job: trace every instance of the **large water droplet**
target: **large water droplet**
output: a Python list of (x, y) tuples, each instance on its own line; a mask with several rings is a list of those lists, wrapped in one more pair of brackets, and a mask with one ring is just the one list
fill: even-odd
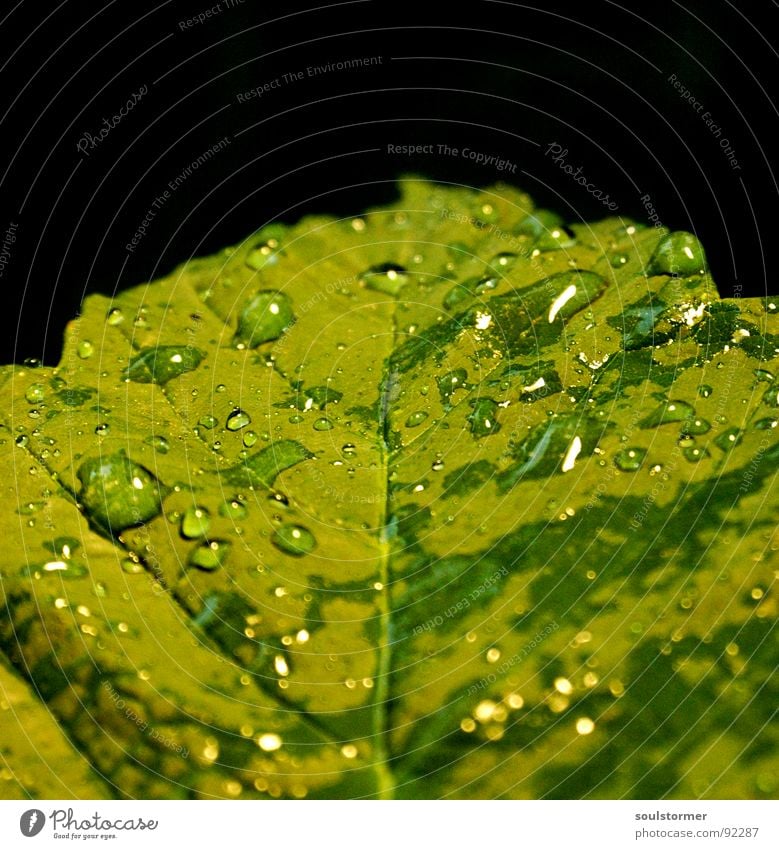
[(282, 334), (294, 321), (293, 307), (290, 298), (282, 292), (274, 290), (265, 290), (257, 293), (245, 304), (239, 316), (236, 334), (236, 342), (252, 348), (266, 342), (278, 339)]
[(203, 352), (191, 346), (166, 345), (142, 349), (138, 355), (131, 360), (125, 372), (124, 376), (135, 382), (164, 384), (170, 380), (197, 368), (204, 358)]
[(392, 263), (383, 263), (369, 268), (360, 276), (367, 288), (382, 292), (389, 295), (396, 296), (409, 279), (405, 267)]
[(704, 273), (707, 267), (705, 252), (699, 240), (693, 234), (683, 231), (675, 231), (664, 236), (657, 245), (649, 263), (648, 273), (655, 275), (667, 275), (690, 276)]
[(39, 403), (44, 400), (46, 392), (46, 387), (42, 384), (38, 383), (30, 386), (25, 393), (26, 400), (31, 403)]
[(479, 437), (490, 435), (498, 432), (502, 426), (496, 420), (498, 405), (494, 400), (487, 398), (481, 398), (470, 401), (470, 405), (473, 409), (467, 418), (470, 423), (470, 430), (473, 435)]
[(182, 518), (180, 530), (183, 537), (190, 539), (195, 539), (207, 536), (210, 525), (210, 518), (207, 510), (201, 507), (192, 505), (186, 510)]
[(638, 425), (642, 428), (653, 428), (668, 423), (684, 421), (694, 418), (695, 413), (694, 408), (686, 402), (681, 400), (667, 400), (641, 421)]
[(699, 447), (692, 445), (694, 446), (688, 446), (682, 449), (682, 453), (687, 461), (695, 463), (699, 462), (709, 457), (710, 455), (707, 449)]
[(156, 435), (152, 435), (144, 438), (144, 443), (151, 446), (157, 453), (163, 454), (167, 454), (170, 449), (170, 443), (164, 436)]
[(281, 241), (286, 229), (282, 224), (271, 224), (264, 228), (260, 233), (257, 240), (247, 254), (245, 261), (247, 266), (256, 271), (260, 271), (263, 267), (277, 263), (281, 248)]
[(642, 465), (647, 453), (646, 449), (639, 447), (622, 448), (614, 457), (614, 463), (621, 471), (632, 472), (639, 470)]
[(92, 343), (87, 340), (83, 340), (78, 344), (77, 349), (77, 354), (79, 358), (83, 359), (87, 359), (91, 357), (94, 353), (94, 347)]
[(115, 454), (87, 460), (80, 465), (77, 474), (82, 486), (79, 497), (87, 513), (102, 529), (114, 533), (152, 519), (160, 513), (162, 500), (168, 491), (151, 472), (131, 460), (124, 451)]
[(451, 398), (454, 392), (458, 390), (467, 388), (467, 373), (465, 369), (459, 368), (444, 374), (436, 379), (442, 404), (447, 408), (450, 404)]
[(405, 423), (407, 428), (413, 428), (418, 426), (424, 422), (428, 418), (429, 414), (424, 411), (417, 411), (409, 415)]
[(219, 512), (221, 516), (237, 521), (245, 519), (248, 515), (248, 511), (246, 507), (241, 501), (235, 500), (231, 500), (220, 505)]
[(731, 427), (724, 431), (715, 438), (714, 442), (721, 450), (726, 452), (729, 451), (738, 445), (742, 440), (742, 431), (736, 427)]
[(237, 431), (251, 423), (251, 418), (247, 413), (239, 408), (235, 408), (229, 415), (226, 421), (226, 428), (230, 431)]
[(293, 556), (302, 556), (311, 552), (316, 545), (316, 541), (312, 533), (304, 527), (290, 524), (281, 525), (273, 534), (272, 541), (275, 546), (282, 551)]
[(763, 403), (771, 407), (779, 407), (779, 387), (771, 387), (763, 394)]
[(218, 540), (211, 540), (196, 547), (191, 553), (188, 561), (190, 565), (205, 571), (214, 571), (222, 566), (228, 556), (231, 546), (229, 542)]

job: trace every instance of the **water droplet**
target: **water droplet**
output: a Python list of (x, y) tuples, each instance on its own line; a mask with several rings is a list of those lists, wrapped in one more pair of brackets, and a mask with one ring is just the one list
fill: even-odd
[(429, 414), (424, 411), (417, 411), (409, 415), (406, 421), (406, 427), (411, 428), (417, 427), (421, 424), (428, 418)]
[(347, 443), (342, 446), (342, 455), (347, 458), (355, 457), (357, 453), (356, 446), (351, 443)]
[(14, 441), (16, 445), (20, 447), (24, 447), (28, 445), (29, 439), (27, 435), (22, 434), (16, 437)]
[(203, 415), (199, 420), (198, 424), (208, 429), (213, 429), (218, 424), (218, 420), (215, 416), (211, 415)]
[(246, 302), (239, 316), (235, 342), (253, 348), (263, 343), (277, 339), (294, 323), (294, 317), (291, 299), (282, 292), (274, 290), (267, 290), (259, 292)]
[(250, 416), (244, 411), (239, 408), (235, 408), (228, 416), (226, 422), (226, 428), (230, 431), (237, 431), (250, 424), (251, 420)]
[(172, 379), (197, 368), (204, 358), (203, 352), (196, 348), (189, 346), (166, 345), (142, 349), (130, 362), (124, 373), (125, 378), (135, 382), (164, 384)]
[(25, 393), (26, 400), (31, 403), (39, 403), (43, 401), (45, 397), (46, 387), (42, 384), (38, 383), (30, 386)]
[(656, 275), (676, 275), (685, 277), (704, 273), (707, 267), (705, 252), (699, 240), (693, 234), (683, 231), (675, 231), (664, 236), (657, 245), (649, 263), (648, 273)]
[(210, 519), (207, 509), (193, 505), (186, 510), (182, 518), (180, 530), (183, 537), (190, 539), (195, 539), (207, 536), (210, 525)]
[(280, 224), (270, 224), (261, 230), (257, 240), (247, 254), (245, 260), (247, 266), (253, 270), (258, 271), (266, 266), (276, 264), (281, 250), (281, 241), (285, 233), (286, 228)]
[(708, 432), (711, 428), (710, 423), (705, 419), (694, 417), (684, 423), (681, 431), (682, 435), (700, 435)]
[(629, 255), (625, 253), (619, 252), (614, 252), (609, 255), (609, 262), (612, 267), (616, 268), (620, 268), (624, 265), (629, 261)]
[(244, 446), (248, 448), (253, 447), (257, 442), (259, 438), (256, 432), (249, 430), (244, 433), (242, 441)]
[(325, 431), (333, 429), (333, 424), (327, 417), (322, 417), (315, 420), (313, 424), (313, 429), (319, 431)]
[(88, 515), (106, 531), (116, 533), (128, 527), (148, 521), (160, 513), (162, 499), (168, 491), (151, 472), (131, 460), (124, 452), (86, 460), (80, 465), (77, 474), (82, 486), (79, 497)]
[(776, 418), (769, 417), (767, 418), (763, 418), (755, 422), (754, 428), (758, 430), (765, 430), (772, 429), (776, 428), (779, 422)]
[(642, 465), (647, 453), (645, 449), (638, 447), (629, 447), (621, 450), (614, 456), (614, 463), (621, 471), (632, 472), (639, 470)]
[(774, 381), (775, 377), (774, 374), (767, 370), (763, 369), (755, 369), (754, 374), (757, 380), (761, 382), (766, 382), (770, 383)]
[(497, 433), (502, 426), (496, 420), (498, 405), (494, 400), (487, 398), (481, 398), (470, 401), (470, 405), (473, 409), (467, 418), (470, 423), (470, 429), (472, 434), (477, 437), (485, 436)]
[(304, 527), (290, 524), (284, 524), (277, 529), (273, 534), (272, 541), (275, 546), (282, 551), (293, 556), (302, 556), (311, 552), (316, 545), (316, 541), (312, 533)]
[(692, 418), (695, 414), (694, 408), (685, 401), (677, 400), (669, 400), (664, 402), (649, 415), (640, 422), (639, 426), (644, 429), (657, 427), (661, 425), (674, 422), (685, 421)]
[(703, 384), (698, 387), (698, 393), (700, 397), (706, 398), (710, 397), (713, 393), (713, 386)]
[(771, 407), (779, 407), (779, 388), (775, 387), (767, 389), (763, 396), (763, 403)]
[(116, 326), (120, 324), (124, 320), (124, 316), (122, 310), (118, 308), (113, 308), (107, 313), (106, 322), (111, 326)]
[(248, 515), (248, 510), (244, 504), (237, 500), (231, 500), (220, 505), (219, 512), (221, 516), (235, 520), (244, 520)]
[(714, 443), (723, 451), (728, 452), (742, 441), (742, 431), (736, 427), (731, 427), (720, 434), (714, 439)]
[(138, 559), (131, 558), (122, 559), (121, 566), (123, 572), (130, 574), (138, 574), (144, 572), (144, 568)]
[(436, 379), (442, 404), (446, 407), (450, 406), (450, 400), (455, 391), (467, 388), (467, 373), (465, 369), (460, 368), (449, 372), (437, 378)]
[(91, 357), (94, 353), (94, 346), (90, 341), (84, 340), (78, 344), (77, 349), (77, 354), (79, 358), (83, 359), (87, 359)]
[(686, 460), (690, 462), (699, 462), (711, 456), (706, 448), (700, 448), (693, 445), (683, 448), (682, 453)]
[(519, 258), (517, 254), (509, 252), (502, 252), (493, 257), (490, 263), (491, 266), (500, 270), (507, 270), (515, 265)]
[(169, 441), (163, 436), (157, 435), (152, 435), (144, 438), (144, 443), (151, 446), (155, 451), (161, 454), (167, 454), (170, 449)]
[(188, 561), (190, 565), (205, 571), (214, 571), (222, 566), (228, 555), (231, 547), (231, 543), (221, 540), (214, 540), (204, 543), (196, 547), (191, 553)]
[(95, 427), (95, 434), (102, 437), (108, 435), (110, 431), (110, 425), (107, 423), (102, 423)]
[(443, 470), (445, 466), (444, 460), (437, 459), (439, 460), (434, 461), (431, 467), (433, 471), (437, 472)]
[(294, 414), (289, 417), (288, 421), (291, 423), (296, 424), (303, 422), (305, 420), (303, 416), (299, 414)]
[(360, 275), (365, 284), (366, 288), (382, 292), (389, 295), (396, 296), (409, 279), (406, 269), (399, 265), (389, 262), (372, 266)]

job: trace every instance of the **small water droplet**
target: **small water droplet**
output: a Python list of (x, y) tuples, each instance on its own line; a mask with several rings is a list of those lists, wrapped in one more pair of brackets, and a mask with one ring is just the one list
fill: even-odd
[(244, 433), (242, 441), (244, 446), (248, 448), (254, 446), (257, 442), (259, 438), (256, 432), (249, 430)]
[(95, 434), (99, 436), (105, 436), (109, 434), (110, 430), (110, 425), (107, 423), (102, 423), (95, 427)]
[(83, 359), (87, 359), (91, 357), (94, 353), (94, 347), (92, 343), (87, 340), (83, 340), (78, 344), (77, 349), (77, 354), (79, 358)]
[(698, 387), (698, 393), (700, 397), (706, 398), (710, 397), (713, 393), (713, 386), (703, 384)]
[(208, 429), (213, 429), (218, 424), (218, 420), (215, 416), (211, 415), (204, 415), (199, 419), (198, 424)]
[(20, 447), (24, 447), (28, 445), (29, 439), (27, 435), (23, 434), (16, 437), (14, 441), (16, 445)]
[(277, 529), (273, 534), (272, 541), (275, 546), (282, 551), (293, 556), (302, 556), (311, 552), (314, 548), (316, 544), (315, 538), (309, 530), (302, 526), (290, 524), (284, 524)]
[(351, 443), (347, 443), (342, 446), (342, 455), (347, 458), (355, 457), (357, 453), (356, 446)]
[(327, 417), (322, 417), (315, 420), (313, 424), (313, 429), (319, 431), (325, 431), (333, 429), (333, 424)]
[(107, 313), (106, 322), (111, 326), (115, 326), (119, 324), (124, 320), (124, 316), (122, 310), (119, 308), (113, 308)]
[(443, 470), (445, 465), (443, 460), (438, 460), (434, 461), (431, 467), (433, 471), (439, 471)]
[(769, 417), (763, 418), (755, 422), (754, 428), (758, 430), (765, 430), (772, 429), (776, 428), (779, 422), (776, 418)]
[(620, 268), (626, 264), (629, 260), (629, 255), (625, 253), (621, 252), (614, 252), (609, 255), (609, 262), (612, 267), (616, 268)]

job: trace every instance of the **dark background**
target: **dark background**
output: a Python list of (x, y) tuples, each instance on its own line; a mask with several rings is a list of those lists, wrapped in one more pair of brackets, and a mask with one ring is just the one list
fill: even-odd
[[(178, 23), (214, 6), (215, 2), (28, 2), (6, 13), (0, 24), (2, 125), (0, 129), (0, 235), (5, 249), (1, 263), (3, 363), (37, 357), (56, 364), (63, 328), (87, 291), (106, 293), (157, 277), (191, 256), (212, 253), (273, 219), (292, 221), (309, 212), (348, 214), (393, 198), (395, 177), (409, 171), (460, 184), (490, 185), (502, 175), (454, 156), (388, 156), (386, 144), (446, 144), (496, 154), (517, 164), (517, 174), (506, 178), (570, 220), (605, 216), (604, 206), (559, 170), (543, 152), (553, 140), (568, 148), (568, 160), (620, 205), (616, 214), (647, 219), (640, 197), (646, 192), (666, 227), (695, 230), (704, 243), (722, 296), (776, 293), (777, 188), (770, 160), (777, 132), (776, 4), (732, 1), (532, 3), (472, 2), (463, 6), (410, 3), (347, 2), (318, 8), (228, 0), (206, 22), (182, 29)], [(134, 254), (124, 248), (167, 183), (223, 136), (231, 143), (184, 182), (156, 214)], [(104, 117), (112, 116), (143, 85), (149, 92), (87, 157), (75, 147), (83, 133), (99, 134)], [(382, 59), (378, 65), (308, 77), (307, 66), (372, 55)], [(721, 128), (719, 139), (667, 80), (675, 73)], [(281, 85), (244, 104), (236, 96), (278, 78)], [(727, 138), (741, 170), (733, 170), (719, 142)], [(282, 74), (302, 70), (304, 79), (285, 83)]]

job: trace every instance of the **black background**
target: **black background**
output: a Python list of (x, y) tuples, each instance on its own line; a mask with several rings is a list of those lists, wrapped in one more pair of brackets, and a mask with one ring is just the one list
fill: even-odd
[[(0, 131), (0, 237), (5, 241), (2, 269), (2, 363), (37, 357), (56, 364), (63, 330), (87, 291), (109, 292), (155, 278), (193, 255), (212, 253), (273, 219), (292, 221), (309, 212), (350, 214), (394, 198), (396, 177), (411, 172), (461, 184), (490, 185), (502, 174), (453, 155), (388, 155), (387, 144), (443, 144), (495, 154), (517, 164), (517, 173), (506, 178), (570, 220), (602, 218), (608, 211), (543, 154), (553, 140), (568, 148), (568, 160), (620, 205), (616, 214), (646, 220), (641, 195), (647, 193), (665, 226), (696, 231), (704, 243), (722, 296), (776, 293), (777, 188), (770, 161), (777, 132), (775, 31), (778, 10), (773, 2), (583, 2), (575, 5), (487, 2), (442, 5), (362, 1), (317, 7), (228, 0), (204, 23), (182, 28), (179, 23), (214, 6), (214, 2), (74, 2), (21, 2), (0, 22), (2, 123)], [(224, 136), (231, 142), (187, 180), (158, 211), (134, 254), (125, 248), (155, 199), (182, 170)], [(83, 133), (93, 133), (144, 85), (149, 92), (87, 157), (75, 147)], [(381, 57), (379, 65), (309, 76), (306, 68), (361, 57)], [(667, 80), (675, 73), (721, 129), (719, 138)], [(237, 95), (278, 78), (279, 86), (242, 104)], [(727, 139), (741, 170), (731, 167), (720, 140)], [(284, 82), (283, 73), (304, 71), (303, 80)]]

